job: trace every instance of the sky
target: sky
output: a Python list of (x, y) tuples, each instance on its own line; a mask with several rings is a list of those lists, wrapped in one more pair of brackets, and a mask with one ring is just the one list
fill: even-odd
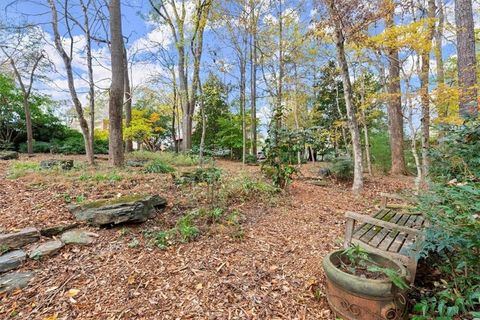
[[(167, 75), (167, 70), (157, 61), (150, 59), (138, 59), (147, 56), (146, 50), (155, 53), (159, 52), (161, 45), (171, 48), (173, 43), (171, 34), (168, 26), (151, 22), (148, 18), (151, 8), (149, 0), (131, 0), (122, 2), (123, 30), (130, 59), (135, 58), (142, 61), (131, 64), (131, 75), (133, 87), (144, 84), (154, 78), (163, 79), (162, 75)], [(45, 50), (57, 69), (48, 75), (52, 81), (47, 85), (37, 84), (37, 89), (42, 90), (57, 100), (64, 101), (64, 106), (68, 108), (71, 104), (63, 63), (52, 44), (53, 40), (50, 23), (51, 19), (51, 13), (45, 0), (0, 0), (0, 19), (9, 23), (17, 23), (26, 19), (30, 22), (40, 25), (45, 37), (50, 44), (45, 45)], [(218, 74), (219, 62), (222, 61), (231, 68), (231, 72), (219, 74), (227, 83), (236, 84), (238, 80), (238, 64), (231, 49), (225, 43), (220, 35), (207, 27), (205, 35), (205, 44), (203, 60), (203, 78), (212, 70)], [(75, 40), (74, 49), (81, 54), (73, 60), (76, 84), (81, 100), (86, 103), (88, 87), (85, 79), (87, 70), (84, 55), (85, 40), (81, 28), (74, 28), (73, 33)], [(97, 86), (102, 89), (107, 89), (109, 85), (110, 72), (110, 53), (106, 46), (94, 43), (95, 70), (94, 75)], [(285, 0), (286, 10), (298, 11), (298, 19), (304, 22), (304, 26), (308, 28), (311, 20), (316, 20), (317, 13), (312, 6), (310, 1), (304, 1), (300, 6), (301, 0)], [(455, 54), (454, 35), (447, 23), (444, 45), (444, 59)], [(259, 105), (259, 117), (264, 125), (268, 122), (269, 114), (268, 101), (260, 98)], [(454, 24), (453, 0), (446, 0), (446, 14), (447, 20), (450, 24)], [(82, 19), (80, 8), (76, 7), (71, 10), (73, 15), (78, 19)], [(334, 52), (326, 47), (324, 61), (334, 57)], [(275, 19), (274, 13), (265, 12), (265, 19)], [(479, 12), (479, 1), (474, 1), (475, 10), (477, 19)], [(431, 73), (435, 73), (435, 61), (432, 54), (431, 65)], [(404, 67), (407, 71), (413, 62), (407, 60)], [(66, 29), (61, 26), (60, 33), (65, 33)], [(70, 0), (70, 3), (78, 3), (78, 0)], [(162, 84), (157, 88), (162, 91)], [(231, 99), (235, 98), (235, 91)], [(259, 95), (265, 95), (264, 91)]]

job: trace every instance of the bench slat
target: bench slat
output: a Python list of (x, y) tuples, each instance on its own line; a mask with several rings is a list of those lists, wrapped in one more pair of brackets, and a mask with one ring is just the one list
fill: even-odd
[(370, 216), (363, 215), (355, 212), (347, 211), (345, 215), (347, 217), (345, 218), (350, 218), (360, 222), (369, 223), (374, 225), (379, 226), (398, 231), (404, 232), (410, 234), (416, 234), (414, 235), (420, 234), (420, 231), (412, 228), (403, 226), (397, 225), (393, 223), (384, 221), (374, 218)]
[[(386, 228), (382, 228), (381, 232), (378, 233), (374, 238), (369, 241), (369, 245), (378, 248), (379, 245), (391, 231), (392, 230), (390, 230)], [(403, 215), (397, 212), (394, 216), (390, 221), (390, 222), (395, 223), (397, 223), (400, 219), (402, 216)]]
[[(360, 238), (361, 237), (370, 230), (373, 226), (373, 225), (368, 223), (364, 223), (354, 230), (354, 237)], [(392, 211), (387, 209), (383, 209), (373, 215), (373, 218), (381, 220), (383, 220), (385, 216), (389, 214)]]
[[(399, 252), (402, 248), (407, 235), (403, 232), (399, 232), (396, 237), (394, 241), (388, 250), (391, 252)], [(404, 215), (403, 219), (399, 222), (408, 227), (412, 227), (416, 219), (416, 216), (408, 215)]]

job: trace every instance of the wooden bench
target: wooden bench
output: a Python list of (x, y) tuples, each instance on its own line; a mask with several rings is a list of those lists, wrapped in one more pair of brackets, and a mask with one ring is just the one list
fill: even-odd
[[(375, 253), (388, 257), (406, 266), (408, 273), (408, 279), (412, 282), (414, 281), (417, 267), (417, 253), (423, 239), (421, 231), (425, 225), (425, 221), (422, 215), (418, 213), (412, 213), (408, 209), (414, 207), (409, 204), (404, 204), (407, 200), (400, 196), (391, 194), (381, 193), (382, 199), (380, 210), (375, 213), (371, 216), (349, 211), (344, 215), (347, 217), (344, 247), (347, 248), (352, 244), (359, 245), (366, 250)], [(392, 199), (405, 202), (401, 204), (396, 203), (392, 204), (388, 204), (388, 199)]]

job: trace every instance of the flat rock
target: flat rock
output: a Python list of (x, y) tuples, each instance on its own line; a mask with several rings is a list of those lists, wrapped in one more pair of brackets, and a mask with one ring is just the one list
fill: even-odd
[(6, 293), (14, 291), (18, 289), (21, 289), (27, 286), (32, 279), (34, 278), (34, 274), (31, 272), (11, 272), (0, 276), (0, 293)]
[(80, 225), (78, 224), (80, 223), (71, 223), (69, 224), (56, 225), (54, 226), (46, 227), (40, 230), (40, 234), (43, 236), (47, 237), (51, 237), (62, 233), (66, 231), (74, 228)]
[(129, 167), (143, 167), (150, 161), (148, 160), (127, 160), (126, 162), (125, 160), (125, 165)]
[(0, 151), (0, 160), (11, 160), (18, 159), (19, 157), (18, 153), (14, 151)]
[(74, 160), (64, 160), (54, 159), (50, 159), (48, 160), (42, 160), (40, 163), (40, 167), (43, 169), (49, 169), (53, 168), (58, 167), (64, 170), (70, 170), (73, 168), (74, 164)]
[(4, 234), (0, 234), (0, 248), (9, 249), (15, 249), (23, 247), (24, 245), (38, 241), (40, 237), (39, 231), (36, 228), (31, 227), (20, 230), (19, 232), (13, 233)]
[(91, 225), (100, 226), (114, 225), (128, 222), (135, 223), (141, 223), (152, 217), (154, 209), (162, 208), (166, 206), (166, 199), (156, 195), (133, 195), (113, 199), (101, 200), (80, 205), (68, 206), (69, 209), (78, 221), (86, 222)]
[(52, 255), (58, 252), (64, 245), (63, 241), (57, 240), (52, 240), (47, 242), (46, 242), (32, 249), (29, 253), (29, 258), (33, 259), (37, 259), (45, 256)]
[(83, 230), (77, 229), (73, 230), (71, 230), (66, 232), (61, 235), (61, 240), (66, 244), (73, 244), (88, 245), (93, 243), (98, 235), (94, 233)]
[(0, 272), (4, 272), (12, 270), (20, 266), (26, 258), (26, 253), (22, 250), (16, 250), (4, 254), (0, 256)]

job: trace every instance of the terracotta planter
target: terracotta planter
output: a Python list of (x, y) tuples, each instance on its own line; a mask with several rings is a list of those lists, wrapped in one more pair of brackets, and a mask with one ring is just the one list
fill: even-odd
[[(403, 319), (405, 315), (406, 305), (406, 291), (398, 288), (389, 280), (376, 280), (368, 279), (346, 273), (337, 268), (339, 264), (339, 257), (342, 251), (336, 251), (327, 255), (323, 261), (323, 267), (326, 274), (327, 282), (327, 298), (330, 306), (337, 316), (345, 320), (392, 320)], [(369, 253), (370, 258), (379, 264), (380, 266), (390, 268), (397, 271), (402, 277), (406, 278), (406, 271), (403, 266), (389, 259), (373, 253)]]

